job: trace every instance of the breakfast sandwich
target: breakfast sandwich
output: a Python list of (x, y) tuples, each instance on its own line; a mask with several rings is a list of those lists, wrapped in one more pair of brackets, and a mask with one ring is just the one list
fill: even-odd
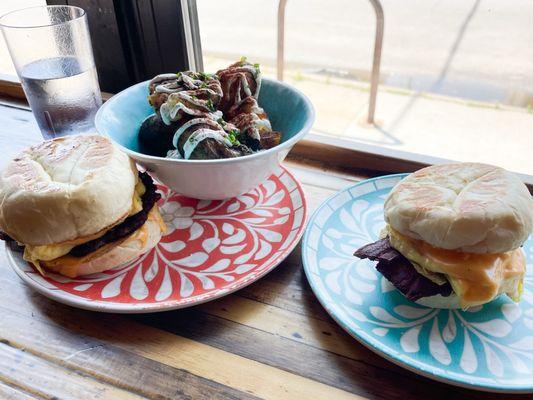
[(521, 246), (533, 230), (533, 200), (527, 188), (517, 176), (499, 167), (476, 163), (457, 163), (427, 167), (411, 174), (396, 185), (389, 194), (384, 205), (384, 216), (387, 224), (380, 240), (362, 247), (355, 252), (355, 256), (377, 261), (377, 270), (409, 299), (430, 307), (439, 308), (466, 308), (487, 303), (504, 293), (516, 302), (520, 300), (526, 268), (525, 256)]
[(111, 269), (134, 259), (155, 246), (166, 228), (157, 205), (160, 195), (148, 173), (140, 173), (131, 159), (103, 136), (69, 136), (43, 142), (26, 150), (13, 160), (0, 173), (0, 229), (2, 238), (7, 241), (15, 242), (24, 248), (24, 259), (31, 262), (43, 275), (47, 269), (69, 277), (75, 277)]

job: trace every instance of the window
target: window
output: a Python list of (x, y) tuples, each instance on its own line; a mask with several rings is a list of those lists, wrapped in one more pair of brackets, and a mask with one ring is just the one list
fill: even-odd
[[(10, 57), (6, 44), (4, 40), (3, 35), (0, 34), (0, 76), (4, 76), (7, 78), (16, 79), (16, 72)], [(3, 15), (9, 12), (14, 10), (28, 7), (45, 5), (47, 0), (2, 0), (0, 3), (0, 15)]]
[[(141, 0), (130, 1), (114, 0), (103, 1), (87, 0), (2, 0), (0, 7), (0, 16), (12, 10), (34, 6), (47, 5), (68, 5), (81, 7), (86, 10), (95, 61), (101, 89), (106, 92), (115, 93), (133, 84), (151, 77), (165, 70), (182, 70), (188, 68), (188, 57), (185, 42), (185, 28), (182, 15), (182, 5), (179, 0), (166, 1), (150, 0), (145, 1)], [(15, 72), (2, 36), (0, 44), (0, 52), (2, 59), (0, 74), (7, 74), (16, 79)]]
[[(528, 154), (533, 142), (533, 33), (529, 26), (533, 16), (533, 2), (488, 0), (406, 1), (381, 0), (385, 16), (385, 30), (375, 124), (366, 124), (375, 29), (375, 16), (370, 0), (287, 0), (285, 23), (285, 58), (284, 79), (308, 95), (316, 108), (317, 120), (310, 139), (318, 143), (404, 160), (427, 163), (449, 160), (490, 162), (524, 174), (528, 182), (533, 184), (533, 165)], [(265, 76), (276, 78), (278, 0), (147, 0), (98, 2), (94, 0), (1, 0), (0, 13), (16, 8), (41, 4), (74, 4), (87, 9), (101, 87), (104, 91), (115, 92), (161, 72), (184, 69), (189, 66), (213, 72), (244, 56), (261, 64)], [(0, 39), (0, 74), (14, 74), (4, 43)]]
[[(533, 18), (533, 3), (514, 0), (503, 2), (495, 1), (382, 1), (385, 15), (385, 31), (381, 70), (381, 83), (378, 96), (376, 115), (377, 126), (365, 126), (375, 24), (375, 17), (369, 1), (336, 0), (327, 3), (319, 0), (288, 0), (285, 21), (285, 76), (287, 81), (304, 91), (312, 100), (317, 110), (314, 138), (322, 142), (339, 144), (355, 149), (422, 160), (448, 159), (467, 160), (495, 163), (518, 172), (533, 175), (533, 167), (528, 150), (533, 144), (533, 34), (529, 23)], [(275, 77), (277, 1), (245, 0), (197, 0), (204, 66), (206, 71), (213, 71), (244, 54), (261, 63), (266, 74)]]

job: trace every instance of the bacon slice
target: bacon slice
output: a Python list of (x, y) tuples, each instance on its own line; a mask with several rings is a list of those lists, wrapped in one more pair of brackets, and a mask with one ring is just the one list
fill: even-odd
[(145, 187), (145, 193), (141, 196), (142, 206), (142, 210), (135, 214), (126, 218), (123, 222), (109, 230), (103, 236), (77, 246), (71, 249), (69, 255), (76, 257), (82, 257), (87, 255), (108, 244), (127, 237), (141, 227), (146, 221), (149, 213), (161, 196), (157, 191), (152, 179), (146, 172), (139, 172), (139, 177)]
[(366, 245), (357, 250), (354, 255), (361, 259), (368, 259), (378, 262), (375, 268), (403, 294), (411, 301), (415, 301), (423, 297), (427, 297), (439, 294), (445, 297), (449, 296), (453, 292), (449, 282), (439, 285), (416, 271), (412, 263), (399, 252), (391, 246), (389, 239), (388, 237)]

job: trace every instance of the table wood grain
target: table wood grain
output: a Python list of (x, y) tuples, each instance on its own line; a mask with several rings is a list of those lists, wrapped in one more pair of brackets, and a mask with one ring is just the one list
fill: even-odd
[[(0, 399), (314, 399), (507, 399), (532, 398), (525, 395), (514, 396), (483, 393), (454, 387), (422, 378), (379, 357), (361, 345), (341, 329), (321, 307), (308, 285), (302, 267), (299, 247), (275, 270), (259, 281), (229, 296), (189, 309), (146, 315), (99, 314), (58, 304), (32, 291), (22, 283), (8, 265), (2, 244), (0, 250)], [(40, 135), (29, 111), (15, 106), (0, 105), (0, 166), (25, 147), (40, 141)], [(302, 182), (311, 212), (324, 200), (336, 191), (365, 177), (357, 170), (341, 174), (319, 167), (289, 161), (286, 165)]]

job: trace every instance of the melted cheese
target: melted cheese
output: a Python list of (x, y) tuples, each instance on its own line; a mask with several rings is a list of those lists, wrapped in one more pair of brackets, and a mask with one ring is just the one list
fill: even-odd
[(76, 244), (60, 244), (56, 245), (48, 245), (36, 246), (26, 245), (24, 251), (24, 259), (29, 261), (34, 260), (46, 260), (44, 261), (52, 260), (66, 254), (70, 252), (72, 248), (76, 246)]
[[(40, 260), (49, 261), (63, 256), (67, 254), (76, 246), (88, 241), (86, 237), (81, 239), (75, 240), (60, 244), (35, 246), (26, 245), (24, 251), (23, 258), (28, 261), (33, 263), (37, 268), (41, 272), (38, 266)], [(128, 215), (133, 215), (142, 210), (142, 203), (141, 196), (145, 193), (146, 189), (141, 180), (138, 180), (134, 190), (132, 202), (132, 206)], [(89, 240), (92, 240), (104, 235), (108, 230), (103, 230), (98, 235), (93, 237), (91, 236)]]
[(142, 210), (142, 202), (141, 198), (144, 193), (146, 192), (146, 188), (145, 187), (141, 180), (138, 180), (134, 190), (134, 193), (132, 203), (132, 207), (130, 211), (129, 215), (133, 215), (137, 213)]
[[(137, 230), (132, 234), (131, 234), (127, 240), (138, 240), (140, 243), (140, 247), (145, 247), (146, 243), (149, 238), (149, 232), (146, 223)], [(156, 222), (159, 226), (162, 233), (165, 233), (167, 228), (156, 205), (148, 214), (147, 221), (151, 221)]]
[[(75, 257), (67, 254), (59, 258), (53, 262), (53, 269), (63, 275), (70, 277), (77, 277), (79, 273), (78, 272), (79, 266), (89, 261), (90, 254), (84, 257)], [(146, 225), (143, 225), (129, 236), (125, 241), (135, 240), (139, 240), (141, 242), (141, 246), (145, 246), (149, 234)], [(108, 248), (113, 250), (116, 246), (116, 244), (109, 244)], [(106, 251), (104, 250), (103, 255)]]
[[(73, 278), (79, 276), (79, 266), (93, 259), (94, 254), (92, 253), (83, 257), (74, 257), (67, 254), (46, 264), (48, 268), (50, 268), (63, 275)], [(120, 243), (126, 242), (139, 241), (139, 249), (145, 246), (149, 238), (149, 231), (147, 225), (145, 223), (124, 240)], [(166, 226), (158, 210), (157, 206), (154, 206), (148, 215), (148, 220), (154, 221), (158, 223), (162, 232), (166, 232)], [(97, 250), (102, 252), (98, 256), (102, 255), (116, 247), (117, 243), (109, 243), (106, 248)], [(38, 271), (42, 273), (39, 265)]]
[(491, 254), (476, 254), (436, 248), (422, 241), (409, 238), (389, 227), (390, 244), (411, 261), (432, 272), (444, 274), (450, 282), (455, 293), (459, 296), (461, 304), (464, 308), (488, 302), (502, 293), (506, 293), (517, 302), (520, 296), (522, 279), (525, 273), (525, 257), (521, 249), (516, 249), (508, 252)]
[[(148, 219), (154, 221), (158, 223), (161, 231), (163, 234), (167, 232), (167, 227), (156, 205), (151, 211), (148, 216)], [(153, 211), (156, 210), (157, 212)]]

